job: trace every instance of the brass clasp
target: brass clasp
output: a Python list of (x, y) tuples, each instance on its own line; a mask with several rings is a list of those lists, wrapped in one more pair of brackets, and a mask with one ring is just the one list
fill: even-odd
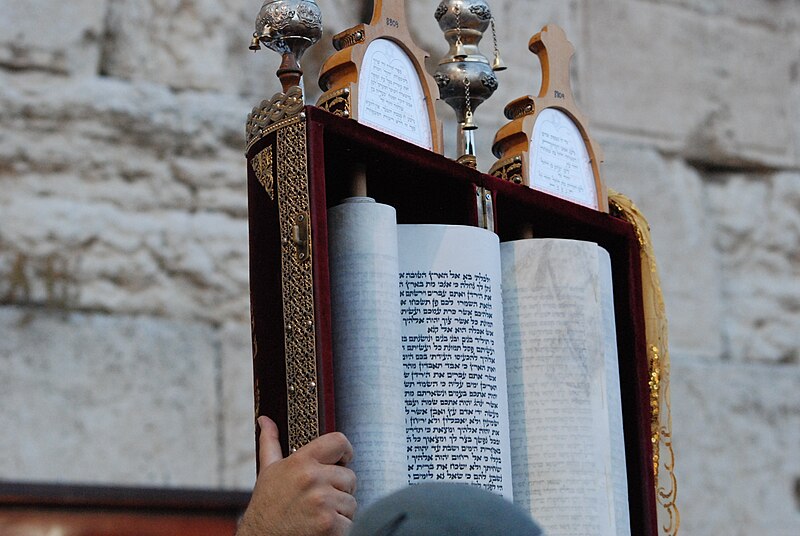
[(292, 230), (291, 240), (295, 247), (295, 255), (299, 261), (305, 261), (310, 258), (310, 218), (308, 213), (301, 213), (294, 216), (294, 224)]

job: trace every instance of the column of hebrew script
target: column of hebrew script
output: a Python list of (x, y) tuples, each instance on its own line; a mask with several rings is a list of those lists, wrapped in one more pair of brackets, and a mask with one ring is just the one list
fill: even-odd
[(403, 407), (403, 371), (399, 348), (400, 333), (396, 217), (393, 207), (376, 203), (369, 198), (352, 198), (328, 211), (332, 325), (337, 429), (348, 436), (357, 454), (351, 465), (360, 480), (355, 496), (362, 508), (389, 493), (406, 485), (406, 440)]
[(610, 336), (604, 326), (602, 298), (610, 299), (610, 281), (600, 277), (600, 263), (609, 263), (607, 254), (601, 259), (600, 248), (591, 243), (563, 240), (526, 240), (501, 244), (504, 316), (506, 330), (506, 350), (515, 502), (529, 510), (550, 536), (597, 535), (618, 536), (630, 534), (628, 518), (617, 519), (616, 500), (627, 502), (625, 466), (611, 461), (625, 451), (620, 422), (612, 439), (609, 405), (613, 398), (619, 413), (618, 378), (609, 382), (605, 352), (613, 350), (612, 360), (617, 361), (612, 323)]
[(472, 227), (421, 225), (400, 225), (398, 229), (400, 260), (400, 301), (402, 362), (404, 369), (408, 478), (411, 484), (424, 480), (444, 480), (476, 484), (510, 498), (512, 492), (508, 433), (507, 402), (498, 245), (497, 235)]

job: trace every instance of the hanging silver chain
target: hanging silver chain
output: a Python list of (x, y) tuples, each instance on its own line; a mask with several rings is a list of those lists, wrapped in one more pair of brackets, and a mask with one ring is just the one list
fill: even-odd
[(454, 5), (454, 10), (456, 18), (456, 49), (459, 49), (463, 44), (461, 38), (461, 31), (460, 12), (460, 8), (457, 4), (455, 7)]
[(465, 72), (464, 82), (465, 94), (465, 114), (466, 122), (469, 123), (469, 119), (472, 115), (471, 101), (470, 90), (470, 81), (468, 77)]
[(491, 19), (491, 27), (493, 40), (494, 54), (495, 61), (498, 61), (499, 57), (499, 49), (498, 44), (494, 16)]

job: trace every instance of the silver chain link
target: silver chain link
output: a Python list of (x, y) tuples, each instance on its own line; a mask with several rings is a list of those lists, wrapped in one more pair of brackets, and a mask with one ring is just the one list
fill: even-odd
[(466, 72), (464, 70), (465, 74), (464, 80), (465, 96), (465, 105), (466, 109), (465, 116), (468, 117), (472, 115), (471, 101), (470, 90), (470, 79), (466, 76)]
[(499, 49), (498, 44), (494, 16), (491, 19), (491, 26), (493, 41), (494, 55), (496, 62), (499, 58)]
[(454, 5), (454, 10), (456, 18), (456, 47), (458, 48), (462, 46), (461, 33), (460, 12), (460, 8), (457, 4), (455, 7)]

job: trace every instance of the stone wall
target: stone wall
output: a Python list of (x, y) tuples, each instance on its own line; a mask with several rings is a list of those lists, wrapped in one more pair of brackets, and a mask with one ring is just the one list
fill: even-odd
[[(69, 482), (246, 488), (253, 482), (245, 178), (243, 152), (243, 119), (255, 102), (276, 92), (277, 55), (246, 50), (259, 1), (227, 0), (0, 0), (0, 303), (0, 479)], [(490, 167), (488, 145), (508, 100), (538, 90), (538, 61), (526, 48), (528, 38), (548, 21), (562, 25), (577, 48), (572, 77), (576, 96), (605, 152), (604, 175), (610, 186), (634, 198), (650, 220), (666, 296), (672, 355), (672, 400), (683, 535), (800, 533), (800, 178), (800, 7), (796, 0), (526, 0), (492, 0), (504, 59), (512, 68), (499, 75), (501, 89), (477, 111), (481, 169)], [(418, 42), (437, 58), (447, 50), (432, 16), (436, 1), (408, 0)], [(368, 17), (371, 1), (321, 0), (327, 37)], [(315, 73), (332, 48), (323, 43), (307, 54), (308, 90), (315, 99)], [(453, 117), (445, 105), (439, 110), (446, 123)]]

